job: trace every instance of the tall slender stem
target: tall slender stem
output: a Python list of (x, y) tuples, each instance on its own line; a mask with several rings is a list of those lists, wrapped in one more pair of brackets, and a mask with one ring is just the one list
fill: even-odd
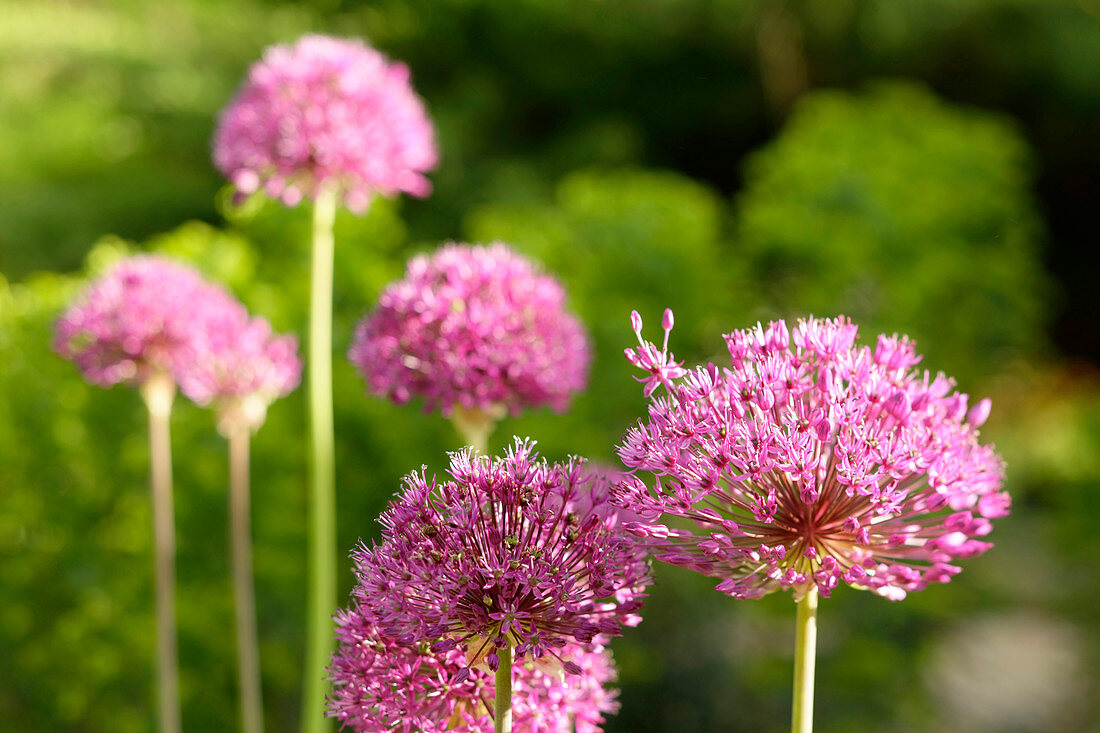
[(504, 647), (498, 654), (500, 659), (495, 681), (494, 716), (494, 733), (511, 733), (513, 728), (512, 695), (512, 680), (513, 650), (510, 644)]
[(143, 383), (140, 390), (149, 414), (151, 497), (153, 520), (155, 579), (155, 605), (157, 636), (157, 670), (159, 725), (160, 733), (179, 733), (181, 729), (181, 718), (178, 688), (178, 657), (175, 612), (175, 543), (170, 436), (170, 415), (176, 387), (171, 377), (163, 373), (154, 373)]
[(797, 620), (792, 719), (792, 733), (811, 733), (813, 724), (814, 685), (815, 675), (818, 595), (816, 587), (812, 587), (797, 604)]
[(302, 729), (308, 733), (319, 733), (331, 727), (324, 716), (325, 695), (328, 688), (326, 671), (333, 643), (332, 613), (336, 604), (336, 566), (333, 399), (332, 388), (332, 331), (334, 244), (333, 227), (336, 209), (336, 192), (325, 188), (317, 196), (313, 206), (308, 379), (310, 411), (311, 457), (311, 493), (309, 509), (309, 545), (306, 655)]
[(263, 711), (251, 544), (249, 454), (250, 429), (246, 426), (237, 426), (228, 434), (230, 478), (230, 536), (238, 657), (238, 677), (243, 733), (260, 733), (263, 729)]

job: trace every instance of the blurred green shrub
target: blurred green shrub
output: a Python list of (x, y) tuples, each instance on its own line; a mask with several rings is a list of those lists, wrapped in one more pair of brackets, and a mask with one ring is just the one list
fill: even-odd
[(779, 136), (747, 160), (745, 189), (737, 196), (737, 242), (766, 301), (778, 314), (847, 314), (860, 324), (864, 338), (879, 332), (905, 332), (918, 339), (929, 364), (962, 377), (987, 376), (1000, 370), (1006, 361), (1035, 354), (1045, 345), (1044, 328), (1052, 287), (1044, 274), (1037, 244), (1041, 229), (1031, 191), (1029, 148), (1007, 120), (986, 113), (949, 106), (916, 84), (884, 82), (859, 95), (836, 91), (814, 92), (803, 99)]

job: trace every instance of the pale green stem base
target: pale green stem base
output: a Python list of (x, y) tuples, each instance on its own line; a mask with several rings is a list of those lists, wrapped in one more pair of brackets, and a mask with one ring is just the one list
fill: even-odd
[(797, 604), (797, 622), (792, 717), (792, 733), (811, 733), (813, 725), (813, 713), (817, 625), (818, 592), (814, 585)]
[(498, 652), (500, 660), (495, 680), (494, 717), (494, 733), (512, 733), (513, 727), (512, 696), (512, 680), (513, 650), (511, 645), (507, 645)]
[(488, 410), (470, 409), (455, 405), (451, 419), (456, 431), (466, 445), (481, 453), (487, 453), (489, 439), (496, 426), (497, 421), (503, 418), (505, 414), (504, 408), (498, 406)]
[(263, 733), (262, 694), (255, 603), (250, 524), (249, 450), (250, 430), (247, 426), (238, 426), (228, 435), (230, 462), (230, 535), (238, 656), (238, 677), (243, 733)]
[(334, 250), (333, 227), (336, 208), (336, 195), (332, 190), (319, 192), (314, 203), (313, 217), (308, 376), (311, 444), (311, 494), (309, 504), (309, 540), (307, 626), (304, 695), (301, 726), (306, 733), (321, 733), (332, 728), (325, 716), (325, 696), (329, 688), (326, 671), (334, 641), (331, 616), (336, 606), (336, 565), (333, 402), (332, 385), (332, 318)]
[(151, 376), (142, 384), (140, 391), (148, 409), (151, 471), (151, 496), (154, 532), (155, 584), (155, 605), (157, 636), (157, 669), (159, 728), (160, 733), (181, 733), (181, 718), (178, 685), (178, 657), (175, 612), (175, 543), (170, 435), (170, 414), (177, 386), (169, 375), (160, 373)]

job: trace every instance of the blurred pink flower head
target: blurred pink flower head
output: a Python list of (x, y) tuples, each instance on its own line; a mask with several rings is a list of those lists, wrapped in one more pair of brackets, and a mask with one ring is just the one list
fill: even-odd
[(558, 659), (569, 674), (583, 674), (577, 662), (562, 655), (567, 642), (589, 643), (598, 635), (618, 635), (622, 624), (637, 625), (645, 587), (651, 582), (644, 548), (620, 528), (618, 513), (609, 498), (610, 486), (600, 475), (587, 472), (580, 458), (554, 465), (539, 459), (531, 443), (518, 440), (503, 458), (490, 458), (467, 449), (451, 455), (449, 479), (439, 483), (420, 472), (405, 477), (406, 489), (381, 516), (383, 542), (370, 548), (362, 544), (353, 554), (359, 584), (354, 593), (361, 606), (373, 612), (380, 629), (404, 644), (429, 643), (438, 654), (460, 646), (467, 648), (467, 666), (483, 661), (495, 670), (500, 648), (514, 646), (517, 658)]
[(585, 387), (591, 355), (586, 333), (577, 318), (565, 310), (565, 293), (559, 282), (501, 243), (480, 247), (453, 243), (410, 261), (404, 279), (390, 284), (380, 296), (379, 302), (357, 327), (349, 357), (361, 371), (371, 391), (401, 404), (418, 395), (424, 399), (426, 409), (439, 408), (447, 416), (455, 406), (492, 412), (504, 408), (516, 414), (524, 408), (547, 405), (560, 412), (566, 408), (573, 393)]
[[(801, 320), (791, 332), (782, 320), (725, 335), (731, 364), (685, 369), (668, 353), (669, 313), (662, 348), (641, 338), (641, 318), (632, 316), (640, 347), (627, 350), (627, 359), (645, 372), (646, 394), (664, 386), (664, 393), (651, 397), (647, 418), (628, 431), (618, 452), (627, 467), (656, 476), (650, 487), (637, 474), (615, 486), (616, 501), (638, 513), (640, 520), (623, 525), (648, 542), (657, 559), (721, 579), (717, 589), (737, 598), (752, 598), (790, 587), (799, 597), (815, 584), (824, 597), (841, 582), (897, 600), (934, 582), (946, 582), (961, 569), (953, 561), (978, 555), (992, 546), (981, 539), (992, 530), (990, 520), (1009, 514), (1009, 496), (1002, 489), (1004, 463), (990, 446), (979, 444), (979, 428), (990, 412), (988, 399), (968, 409), (968, 396), (954, 391), (954, 380), (913, 368), (922, 360), (907, 337), (880, 336), (874, 348), (855, 345), (857, 327), (845, 318)], [(698, 531), (662, 524), (662, 515), (693, 521)]]
[[(381, 731), (409, 731), (475, 733), (493, 731), (494, 674), (482, 666), (459, 675), (466, 665), (466, 653), (458, 648), (434, 654), (424, 644), (403, 644), (382, 633), (362, 608), (354, 607), (336, 614), (338, 647), (334, 655), (331, 670), (334, 691), (329, 701), (329, 715), (339, 720), (343, 726), (362, 733)], [(617, 711), (616, 691), (604, 687), (617, 678), (611, 655), (597, 640), (590, 644), (568, 643), (562, 651), (585, 671), (583, 675), (565, 677), (533, 661), (517, 663), (513, 670), (513, 730), (517, 733), (598, 733), (607, 715)]]
[(199, 405), (214, 404), (222, 409), (241, 407), (250, 413), (249, 423), (256, 427), (256, 421), (262, 422), (267, 405), (294, 390), (299, 384), (302, 368), (296, 337), (274, 335), (268, 321), (261, 317), (248, 318), (244, 312), (226, 312), (223, 318), (207, 322), (201, 334), (201, 343), (192, 360), (179, 370), (180, 391)]
[(423, 104), (410, 85), (409, 69), (359, 41), (307, 34), (294, 44), (268, 47), (261, 61), (254, 64), (237, 96), (222, 113), (213, 142), (213, 162), (243, 195), (259, 190), (291, 207), (305, 198), (313, 198), (326, 186), (338, 192), (349, 209), (362, 213), (376, 194), (390, 196), (403, 192), (422, 197), (429, 194), (432, 187), (423, 174), (435, 166), (438, 158), (432, 125)]
[(167, 373), (178, 379), (185, 368), (192, 363), (203, 346), (207, 323), (247, 317), (244, 308), (224, 290), (205, 281), (197, 271), (170, 259), (157, 256), (142, 255), (124, 259), (92, 284), (62, 316), (56, 325), (55, 348), (60, 355), (74, 362), (90, 382), (107, 387), (121, 382), (138, 385), (154, 373)]

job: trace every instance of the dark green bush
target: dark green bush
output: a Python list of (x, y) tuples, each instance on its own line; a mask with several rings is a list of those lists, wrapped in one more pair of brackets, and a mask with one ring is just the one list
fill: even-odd
[(1043, 271), (1037, 243), (1041, 229), (1030, 190), (1031, 161), (1027, 145), (1009, 121), (988, 114), (949, 106), (922, 88), (908, 83), (883, 83), (857, 96), (845, 92), (819, 91), (803, 99), (780, 135), (746, 161), (746, 188), (737, 196), (737, 242), (768, 302), (779, 313), (847, 314), (860, 324), (863, 334), (902, 332), (917, 338), (932, 365), (963, 377), (989, 376), (1015, 359), (1034, 356), (1046, 345), (1044, 328), (1052, 288)]

